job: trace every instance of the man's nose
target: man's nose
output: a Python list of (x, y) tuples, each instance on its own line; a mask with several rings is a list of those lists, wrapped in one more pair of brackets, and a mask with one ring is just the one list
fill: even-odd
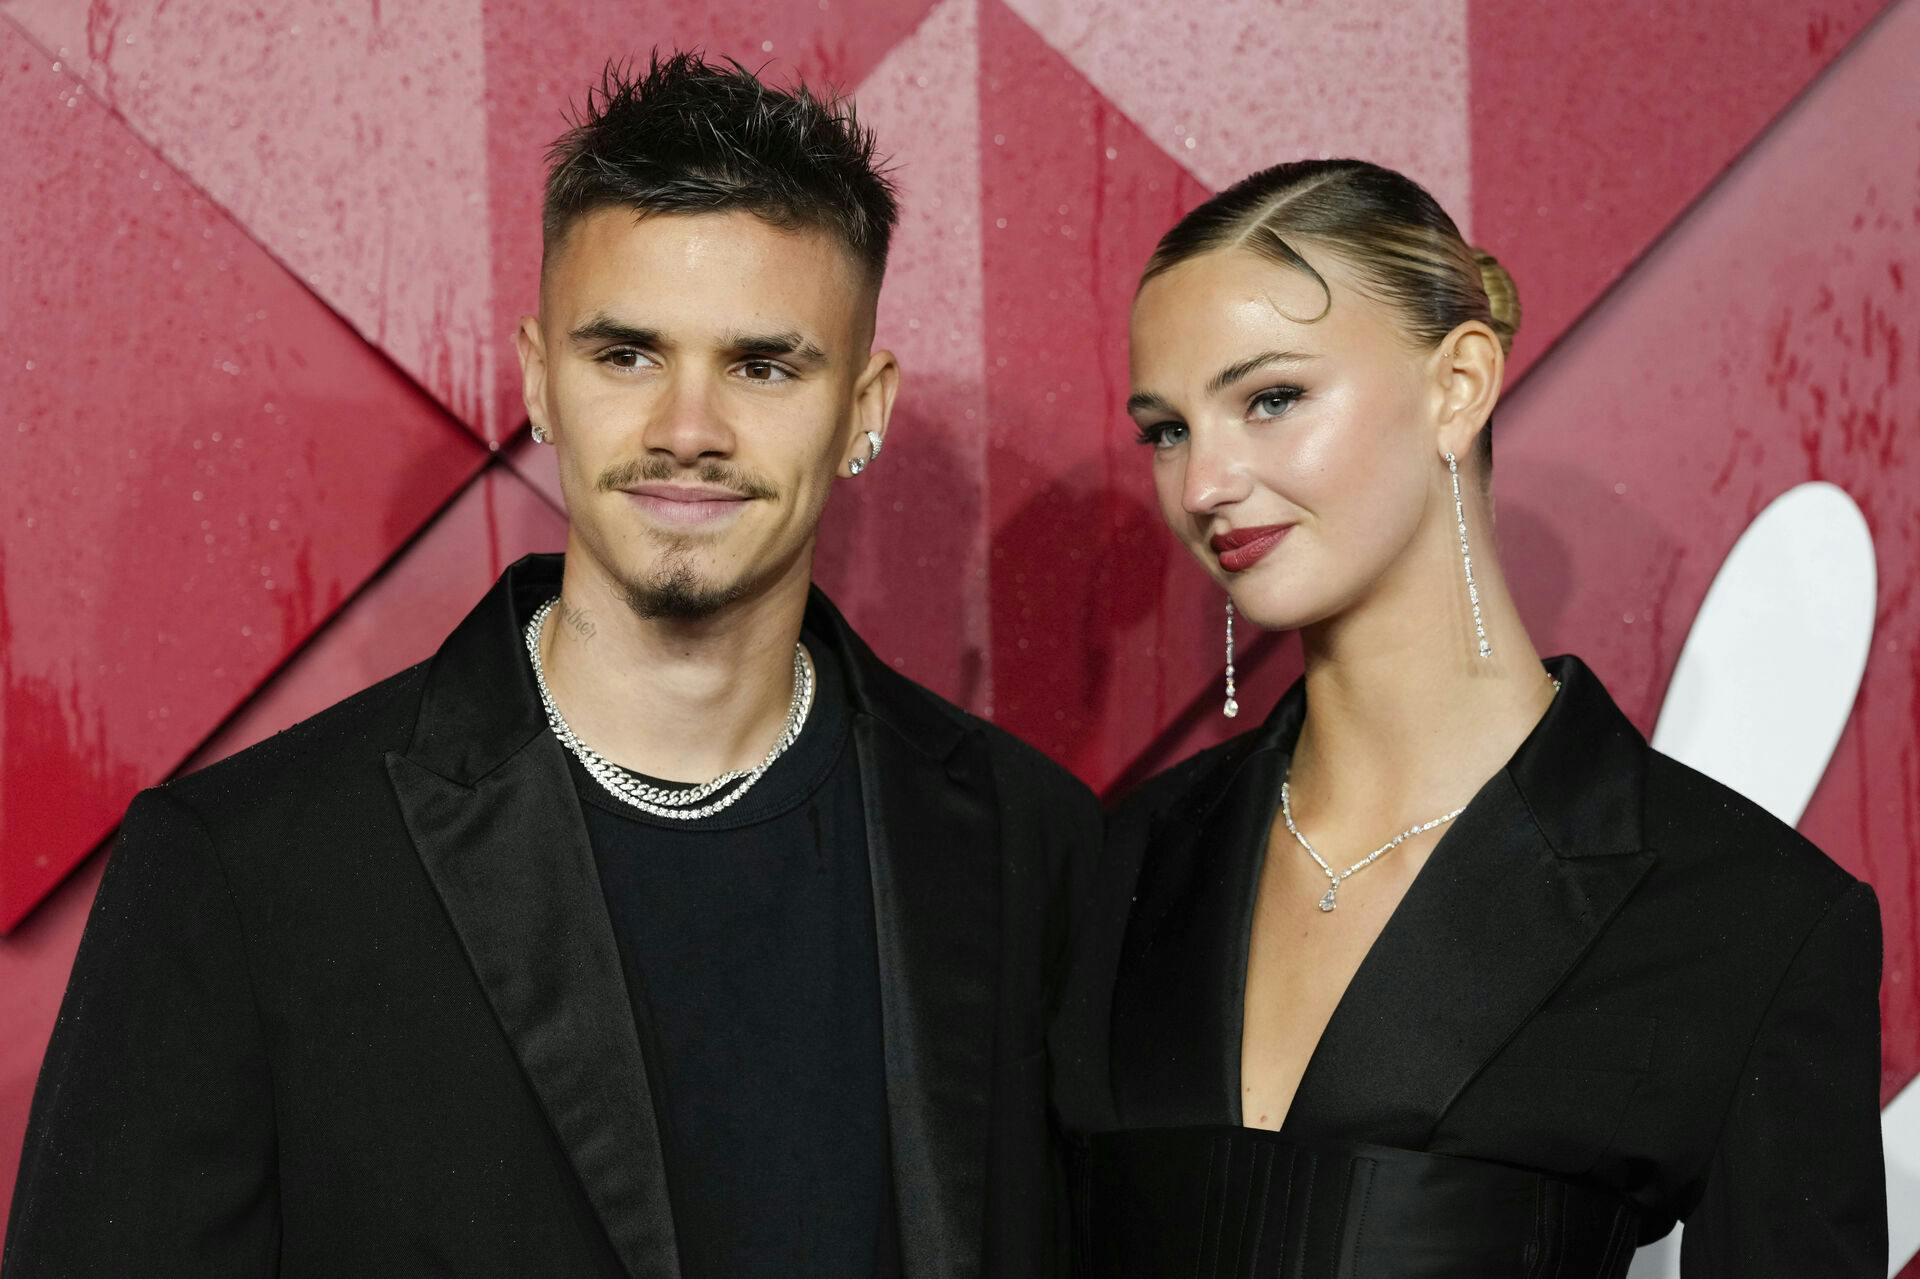
[(730, 456), (734, 448), (734, 437), (720, 405), (718, 391), (710, 379), (696, 372), (674, 373), (664, 395), (652, 404), (642, 441), (649, 452), (667, 452), (683, 465), (692, 465), (705, 458)]

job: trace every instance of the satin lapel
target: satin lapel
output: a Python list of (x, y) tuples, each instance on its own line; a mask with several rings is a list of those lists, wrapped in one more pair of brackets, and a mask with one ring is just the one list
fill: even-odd
[(1000, 928), (1000, 873), (992, 778), (982, 738), (963, 736), (944, 764), (871, 715), (860, 716), (854, 730), (862, 783), (874, 900), (895, 1200), (905, 1272), (915, 1276), (978, 1275), (982, 1263)]
[(405, 755), (388, 754), (387, 768), (412, 838), (491, 1005), (621, 1259), (635, 1279), (677, 1279), (679, 1268), (658, 1128), (623, 972), (576, 793), (559, 744), (542, 733), (470, 786), (451, 781)]
[(1640, 846), (1640, 809), (1646, 746), (1589, 673), (1570, 658), (1548, 664), (1566, 683), (1558, 700), (1506, 768), (1487, 783), (1443, 837), (1351, 982), (1309, 1064), (1283, 1130), (1295, 1139), (1356, 1138), (1421, 1149), (1456, 1097), (1563, 981), (1643, 877), (1655, 859)]
[[(1116, 977), (1111, 1035), (1112, 1069), (1119, 1120), (1127, 1128), (1238, 1122), (1241, 1027), (1248, 941), (1257, 885), (1288, 755), (1272, 746), (1249, 742), (1247, 749), (1221, 764), (1224, 788), (1198, 811), (1184, 805), (1157, 816), (1150, 825)], [(1193, 1110), (1193, 1081), (1202, 1081), (1204, 1114)]]

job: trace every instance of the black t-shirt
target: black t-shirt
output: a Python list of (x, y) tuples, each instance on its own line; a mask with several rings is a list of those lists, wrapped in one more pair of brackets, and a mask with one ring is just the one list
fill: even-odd
[(688, 821), (653, 817), (612, 796), (569, 755), (641, 1032), (659, 1117), (683, 1273), (690, 1279), (897, 1276), (899, 1264), (892, 1203), (875, 932), (864, 819), (844, 681), (830, 649), (809, 635), (817, 682), (813, 707), (797, 740), (738, 802), (718, 814)]

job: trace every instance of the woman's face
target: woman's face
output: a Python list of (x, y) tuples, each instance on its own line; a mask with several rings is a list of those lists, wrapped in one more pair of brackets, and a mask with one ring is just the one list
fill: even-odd
[(1135, 301), (1131, 326), (1132, 416), (1150, 448), (1158, 502), (1168, 526), (1233, 597), (1236, 607), (1264, 629), (1294, 629), (1343, 612), (1381, 589), (1426, 518), (1440, 463), (1434, 424), (1442, 401), (1427, 358), (1410, 345), (1390, 307), (1359, 292), (1345, 263), (1308, 245), (1301, 253), (1326, 279), (1332, 302), (1312, 277), (1246, 250), (1219, 250), (1187, 261), (1146, 283)]

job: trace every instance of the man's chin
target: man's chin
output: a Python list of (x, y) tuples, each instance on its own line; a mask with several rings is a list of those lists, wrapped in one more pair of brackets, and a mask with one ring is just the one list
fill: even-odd
[(625, 595), (628, 606), (638, 617), (648, 620), (699, 621), (714, 616), (742, 597), (744, 589), (741, 583), (725, 584), (712, 581), (690, 571), (680, 570), (656, 575), (625, 583)]

